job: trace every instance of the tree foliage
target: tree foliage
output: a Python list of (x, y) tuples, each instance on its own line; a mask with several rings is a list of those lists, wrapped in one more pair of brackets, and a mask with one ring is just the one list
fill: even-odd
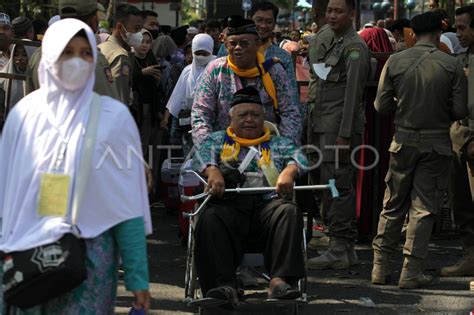
[(18, 16), (23, 15), (33, 20), (38, 19), (48, 20), (52, 16), (58, 14), (58, 0), (2, 0), (0, 3), (0, 11), (9, 14), (12, 19)]
[[(203, 18), (204, 17), (196, 13), (196, 11), (195, 2), (190, 0), (181, 0), (181, 8), (180, 12), (183, 25), (187, 25), (194, 21), (198, 20)], [(204, 15), (205, 17), (205, 13), (204, 11)]]

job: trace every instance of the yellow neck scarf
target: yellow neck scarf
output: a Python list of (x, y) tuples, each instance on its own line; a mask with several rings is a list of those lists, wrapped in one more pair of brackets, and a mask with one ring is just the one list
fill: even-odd
[(272, 99), (275, 110), (278, 110), (278, 105), (276, 89), (274, 85), (273, 81), (269, 73), (264, 69), (263, 64), (265, 62), (265, 58), (263, 54), (257, 51), (257, 66), (251, 69), (247, 69), (243, 70), (240, 69), (231, 61), (230, 56), (227, 56), (227, 61), (231, 69), (235, 73), (240, 77), (248, 78), (261, 76), (263, 83), (265, 89), (269, 95)]
[(249, 146), (262, 145), (261, 151), (262, 157), (259, 163), (259, 167), (261, 164), (270, 165), (270, 149), (269, 145), (270, 135), (270, 131), (268, 128), (264, 128), (264, 135), (259, 138), (253, 139), (248, 139), (237, 137), (231, 127), (227, 127), (226, 134), (221, 154), (221, 160), (225, 162), (233, 161), (237, 161), (241, 146), (247, 147)]
[(265, 52), (272, 44), (271, 40), (270, 39), (265, 43), (264, 43), (260, 46), (259, 51), (260, 53), (265, 54)]

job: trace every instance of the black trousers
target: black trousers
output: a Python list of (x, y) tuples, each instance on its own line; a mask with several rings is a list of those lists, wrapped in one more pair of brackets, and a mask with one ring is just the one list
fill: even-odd
[(304, 265), (302, 248), (303, 228), (303, 222), (302, 215), (295, 203), (284, 199), (262, 200), (262, 196), (256, 195), (235, 195), (221, 199), (212, 199), (200, 215), (195, 232), (195, 259), (200, 285), (204, 295), (209, 290), (213, 288), (226, 285), (237, 288), (236, 271), (245, 252), (247, 240), (251, 237), (264, 245), (263, 251), (266, 268), (272, 278), (277, 277), (295, 279), (301, 279), (304, 275)]

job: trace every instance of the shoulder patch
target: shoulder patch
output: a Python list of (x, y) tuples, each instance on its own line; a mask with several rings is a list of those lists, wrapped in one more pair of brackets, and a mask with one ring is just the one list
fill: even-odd
[(113, 78), (112, 73), (110, 67), (105, 67), (103, 68), (106, 79), (111, 83), (113, 83)]
[(127, 64), (123, 64), (121, 68), (121, 74), (128, 77), (130, 73), (130, 66)]
[(352, 60), (356, 61), (360, 59), (360, 50), (358, 49), (351, 49), (349, 53), (349, 58)]

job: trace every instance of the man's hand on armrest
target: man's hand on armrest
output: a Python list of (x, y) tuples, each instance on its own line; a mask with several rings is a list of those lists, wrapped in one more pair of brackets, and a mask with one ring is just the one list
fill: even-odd
[(281, 195), (291, 195), (293, 192), (294, 182), (296, 177), (298, 173), (298, 169), (297, 165), (293, 164), (289, 164), (291, 165), (286, 166), (280, 174), (277, 180), (276, 185), (276, 192)]
[(219, 168), (213, 165), (211, 165), (206, 168), (203, 173), (208, 179), (208, 184), (206, 190), (207, 191), (209, 191), (212, 196), (221, 197), (223, 194), (225, 190), (225, 182), (221, 172), (220, 172)]

